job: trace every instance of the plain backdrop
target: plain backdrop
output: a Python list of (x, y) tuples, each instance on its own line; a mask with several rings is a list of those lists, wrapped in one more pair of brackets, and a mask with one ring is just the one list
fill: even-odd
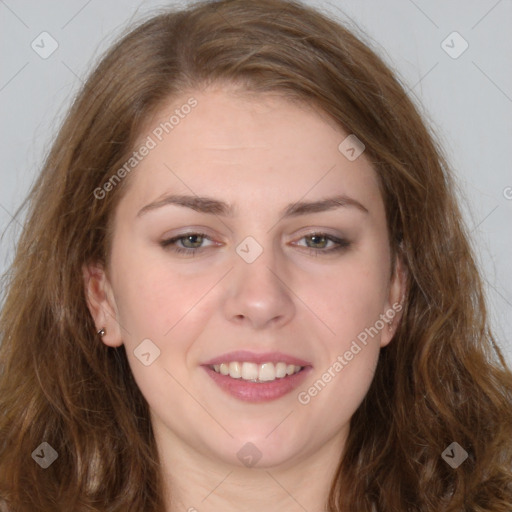
[[(308, 0), (309, 3), (344, 23), (367, 42), (396, 72), (404, 86), (441, 142), (452, 167), (456, 172), (463, 195), (463, 208), (485, 281), (491, 317), (498, 341), (512, 365), (512, 231), (510, 227), (512, 216), (512, 66), (510, 60), (512, 53), (512, 2), (508, 0), (355, 0)], [(0, 0), (0, 41), (2, 54), (0, 75), (1, 149), (0, 184), (0, 273), (6, 271), (14, 253), (15, 244), (23, 223), (23, 212), (15, 217), (16, 212), (41, 168), (44, 157), (55, 137), (58, 127), (78, 88), (102, 53), (129, 27), (165, 6), (188, 3), (124, 0), (79, 0), (57, 1)], [(59, 45), (51, 55), (39, 55), (52, 49), (52, 45)]]

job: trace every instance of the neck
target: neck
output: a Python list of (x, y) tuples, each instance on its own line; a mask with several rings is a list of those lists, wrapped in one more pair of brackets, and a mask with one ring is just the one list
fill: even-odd
[(182, 442), (167, 442), (167, 450), (160, 443), (160, 448), (165, 487), (166, 512), (227, 512), (243, 510), (247, 512), (281, 512), (285, 510), (289, 512), (322, 512), (326, 510), (326, 503), (342, 450), (344, 439), (340, 435), (313, 452), (285, 463), (270, 467), (246, 467), (239, 465), (233, 465), (211, 458)]

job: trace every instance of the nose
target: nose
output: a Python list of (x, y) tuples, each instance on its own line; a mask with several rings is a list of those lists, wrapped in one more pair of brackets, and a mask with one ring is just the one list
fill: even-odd
[(226, 298), (224, 304), (224, 313), (229, 321), (241, 325), (245, 325), (257, 330), (268, 328), (278, 328), (288, 324), (295, 314), (294, 295), (287, 282), (291, 279), (284, 259), (278, 259), (271, 249), (265, 249), (255, 261), (248, 263), (236, 254), (234, 268), (229, 277), (226, 292)]

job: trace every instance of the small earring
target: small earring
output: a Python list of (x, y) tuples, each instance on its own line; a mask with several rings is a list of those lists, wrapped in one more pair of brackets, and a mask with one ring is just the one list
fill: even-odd
[(101, 328), (97, 333), (100, 337), (103, 337), (106, 333), (106, 332), (105, 328)]

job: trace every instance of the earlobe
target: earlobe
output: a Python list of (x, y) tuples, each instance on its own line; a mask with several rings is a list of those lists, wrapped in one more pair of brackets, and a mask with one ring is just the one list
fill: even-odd
[[(83, 274), (84, 290), (87, 305), (96, 326), (95, 335), (105, 344), (112, 347), (117, 347), (123, 344), (122, 339), (120, 326), (117, 319), (117, 310), (110, 283), (102, 266), (95, 264), (89, 264), (82, 267)], [(104, 333), (100, 334), (103, 329)]]

